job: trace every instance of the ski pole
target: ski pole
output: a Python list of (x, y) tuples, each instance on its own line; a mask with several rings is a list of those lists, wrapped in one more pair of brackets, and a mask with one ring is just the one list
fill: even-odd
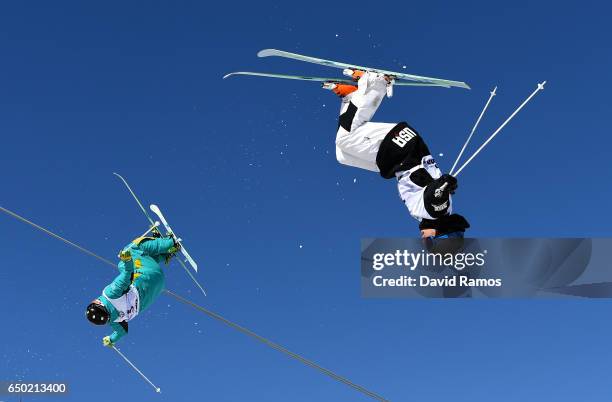
[(461, 172), (480, 152), (510, 121), (539, 91), (543, 90), (546, 83), (546, 81), (538, 84), (537, 87), (531, 94), (503, 123), (474, 153), (453, 175), (453, 176), (457, 177)]
[(129, 359), (118, 349), (113, 345), (110, 347), (117, 352), (137, 373), (149, 384), (154, 388), (157, 393), (161, 393), (161, 389), (153, 384)]
[(497, 86), (496, 85), (492, 92), (490, 92), (490, 96), (473, 127), (468, 137), (456, 159), (449, 173), (451, 175), (456, 166), (459, 161), (477, 128), (489, 105), (496, 93)]

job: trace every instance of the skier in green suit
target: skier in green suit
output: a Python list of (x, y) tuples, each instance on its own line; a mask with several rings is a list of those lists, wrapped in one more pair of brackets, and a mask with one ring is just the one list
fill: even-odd
[(141, 237), (136, 239), (121, 250), (119, 256), (121, 260), (118, 264), (119, 274), (103, 291), (101, 296), (88, 305), (86, 313), (87, 319), (95, 325), (106, 325), (108, 322), (113, 330), (112, 334), (103, 338), (103, 345), (110, 347), (128, 333), (128, 322), (135, 318), (138, 314), (148, 308), (164, 289), (165, 285), (165, 276), (160, 266), (160, 262), (165, 261), (167, 264), (170, 259), (180, 248), (180, 244), (170, 236), (166, 237)]

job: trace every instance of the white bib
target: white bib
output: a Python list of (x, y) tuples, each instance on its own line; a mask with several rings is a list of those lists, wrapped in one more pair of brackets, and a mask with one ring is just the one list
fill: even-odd
[(116, 322), (129, 321), (138, 315), (140, 306), (139, 294), (137, 289), (132, 285), (130, 285), (129, 291), (125, 294), (116, 299), (112, 299), (106, 295), (107, 294), (103, 291), (104, 297), (112, 304), (119, 313), (119, 317), (114, 321)]

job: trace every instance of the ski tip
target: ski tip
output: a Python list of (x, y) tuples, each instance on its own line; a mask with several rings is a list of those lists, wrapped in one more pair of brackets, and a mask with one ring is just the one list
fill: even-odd
[(161, 393), (161, 388), (158, 387), (154, 390), (156, 390), (156, 393)]
[(275, 54), (280, 51), (276, 49), (262, 49), (264, 50), (260, 50), (257, 54), (258, 57), (267, 57), (275, 55)]
[(150, 210), (154, 212), (155, 213), (159, 212), (160, 211), (158, 206), (154, 204), (151, 204), (150, 206)]
[(226, 79), (233, 76), (244, 75), (248, 75), (253, 74), (257, 75), (259, 73), (254, 73), (242, 71), (237, 71), (239, 72), (232, 72), (227, 74), (223, 76), (223, 79)]
[(471, 88), (467, 83), (458, 81), (448, 81), (439, 83), (432, 82), (432, 84), (438, 84), (438, 86), (441, 86), (447, 88), (451, 88), (453, 87), (471, 90)]

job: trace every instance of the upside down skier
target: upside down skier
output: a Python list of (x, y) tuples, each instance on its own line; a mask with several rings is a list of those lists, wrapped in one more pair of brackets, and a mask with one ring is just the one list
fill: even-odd
[(429, 239), (451, 237), (462, 237), (469, 224), (463, 216), (452, 213), (452, 196), (457, 188), (457, 181), (455, 177), (442, 173), (422, 138), (417, 131), (405, 122), (395, 123), (370, 122), (392, 83), (392, 78), (379, 73), (354, 70), (345, 70), (345, 74), (352, 76), (358, 85), (329, 82), (323, 83), (323, 88), (331, 90), (342, 98), (338, 129), (336, 139), (336, 158), (342, 164), (376, 172), (386, 179), (396, 178), (400, 197), (413, 217), (418, 220), (422, 238)]
[(113, 330), (112, 334), (103, 338), (103, 344), (110, 347), (128, 333), (128, 322), (135, 318), (138, 314), (148, 308), (164, 289), (165, 285), (165, 275), (160, 265), (162, 261), (168, 262), (180, 249), (181, 245), (173, 236), (162, 237), (155, 229), (153, 237), (140, 237), (134, 240), (119, 252), (120, 261), (118, 264), (119, 274), (102, 292), (101, 296), (88, 305), (86, 312), (87, 320), (96, 325), (104, 325), (109, 324)]

